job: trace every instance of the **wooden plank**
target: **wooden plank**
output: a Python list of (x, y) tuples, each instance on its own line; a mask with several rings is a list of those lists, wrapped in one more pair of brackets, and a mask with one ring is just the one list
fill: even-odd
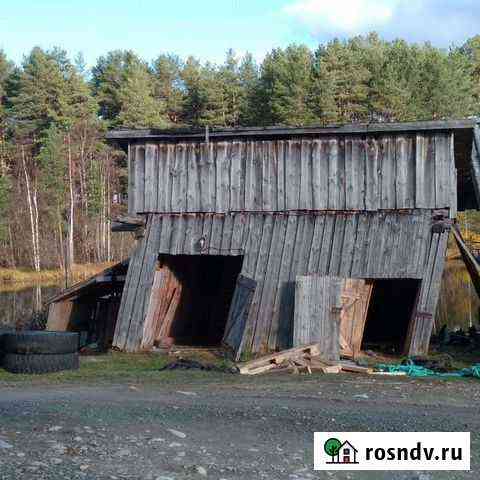
[(285, 360), (293, 359), (308, 355), (312, 357), (320, 355), (319, 347), (317, 343), (313, 343), (313, 344), (290, 348), (276, 353), (265, 355), (260, 358), (238, 364), (240, 373), (246, 373), (254, 369), (265, 366), (271, 363), (278, 364)]
[(396, 208), (407, 208), (410, 206), (408, 196), (409, 187), (408, 182), (409, 180), (408, 175), (410, 164), (409, 166), (408, 143), (408, 138), (399, 135), (395, 140), (395, 153), (396, 165), (395, 184), (396, 204)]
[(250, 310), (250, 316), (252, 323), (252, 337), (253, 341), (252, 346), (254, 351), (261, 351), (262, 344), (266, 345), (266, 333), (263, 327), (263, 319), (259, 316), (259, 311), (262, 299), (263, 288), (266, 277), (268, 262), (272, 245), (274, 220), (272, 215), (265, 215), (263, 221), (262, 232), (255, 269), (254, 279), (258, 281), (255, 295)]
[(379, 141), (380, 149), (380, 154), (381, 184), (381, 209), (396, 209), (395, 180), (396, 165), (395, 158), (395, 147), (394, 138), (386, 136), (381, 138)]
[(245, 157), (246, 155), (245, 162), (245, 211), (253, 211), (255, 203), (255, 183), (254, 185), (255, 173), (254, 148), (255, 143), (253, 142), (247, 142), (246, 146)]
[(155, 212), (157, 207), (156, 202), (157, 198), (158, 180), (158, 172), (157, 145), (150, 143), (146, 143), (145, 150), (145, 195), (144, 204), (146, 212)]
[(366, 141), (366, 177), (365, 184), (366, 188), (365, 197), (365, 209), (368, 211), (377, 211), (380, 207), (380, 189), (379, 166), (379, 150), (378, 139), (372, 138)]
[[(394, 214), (381, 212), (377, 214), (368, 216), (368, 224), (366, 234), (367, 241), (365, 244), (364, 258), (361, 262), (362, 277), (373, 277), (378, 276), (383, 277), (388, 276), (385, 269), (383, 259), (388, 257), (385, 251), (389, 252), (388, 248), (390, 239), (386, 230), (390, 224), (395, 222)], [(389, 223), (385, 222), (386, 217), (390, 219)]]
[(271, 142), (268, 141), (258, 142), (259, 152), (258, 159), (261, 163), (261, 185), (262, 197), (261, 204), (258, 206), (260, 210), (267, 211), (272, 211), (272, 198), (273, 194), (272, 189), (272, 184), (275, 180), (273, 171), (272, 170), (272, 163), (270, 159), (270, 154), (269, 147)]
[(129, 142), (128, 147), (127, 162), (128, 160), (128, 212), (131, 216), (136, 214), (135, 203), (135, 198), (136, 194), (135, 189), (136, 178), (135, 171), (136, 173), (135, 159), (136, 147)]
[(344, 349), (348, 349), (354, 359), (360, 353), (366, 319), (373, 286), (372, 282), (367, 283), (364, 279), (351, 279), (347, 278), (343, 279), (341, 295), (342, 303), (342, 311), (340, 315), (340, 337), (344, 340), (345, 344)]
[(339, 267), (339, 277), (350, 277), (351, 275), (356, 237), (358, 214), (346, 214), (344, 218), (344, 238)]
[(340, 291), (341, 287), (341, 280), (335, 277), (314, 276), (298, 276), (295, 283), (295, 311), (293, 337), (293, 347), (313, 343), (318, 343), (319, 355), (327, 360), (339, 360), (339, 315), (341, 307)]
[(139, 351), (143, 334), (143, 329), (151, 288), (153, 284), (154, 274), (156, 267), (156, 259), (158, 255), (158, 245), (160, 233), (160, 219), (158, 215), (150, 215), (148, 221), (147, 230), (143, 247), (144, 252), (142, 260), (141, 269), (139, 273), (137, 284), (133, 286), (135, 289), (135, 296), (133, 300), (133, 305), (130, 324), (126, 340), (125, 350), (131, 352)]
[(166, 164), (167, 148), (164, 143), (159, 143), (157, 147), (157, 160), (158, 166), (157, 189), (157, 198), (156, 203), (158, 212), (163, 212), (167, 211), (166, 192), (166, 185), (169, 179), (168, 171), (166, 169)]
[(140, 266), (143, 259), (144, 237), (137, 241), (130, 259), (118, 314), (114, 336), (113, 345), (120, 349), (124, 349), (127, 336), (130, 325), (131, 317), (131, 312), (133, 305)]
[(300, 179), (299, 200), (297, 209), (304, 210), (311, 210), (313, 197), (312, 188), (312, 146), (311, 148), (312, 141), (310, 140), (302, 140), (300, 144)]
[(335, 216), (333, 239), (332, 243), (331, 250), (330, 260), (328, 268), (328, 274), (332, 276), (338, 276), (340, 270), (340, 266), (342, 261), (343, 251), (343, 245), (345, 233), (345, 214), (340, 214)]
[[(459, 120), (445, 120), (402, 122), (359, 123), (321, 127), (317, 126), (307, 127), (291, 127), (283, 126), (263, 127), (215, 128), (210, 130), (210, 139), (236, 137), (240, 136), (247, 137), (262, 137), (267, 138), (274, 137), (310, 135), (330, 135), (335, 134), (340, 135), (356, 133), (361, 133), (365, 134), (391, 132), (389, 133), (402, 132), (431, 131), (442, 130), (471, 130), (477, 123), (476, 118)], [(187, 138), (192, 139), (205, 139), (205, 130), (189, 129), (170, 131), (162, 131), (146, 129), (122, 129), (108, 132), (106, 136), (109, 139), (127, 139), (150, 138), (175, 140)]]
[(435, 136), (435, 199), (436, 197), (435, 208), (450, 207), (450, 190), (449, 185), (450, 175), (450, 171), (448, 163), (449, 161), (449, 149), (450, 151), (448, 134), (444, 133), (437, 133)]
[(332, 253), (332, 247), (334, 235), (335, 219), (335, 215), (327, 214), (325, 218), (324, 232), (323, 233), (321, 250), (318, 268), (318, 273), (325, 276), (328, 272), (331, 257)]
[(145, 211), (145, 146), (141, 145), (137, 146), (136, 145), (135, 164), (135, 211), (131, 213), (141, 213)]
[(357, 137), (345, 137), (345, 173), (346, 195), (346, 201), (345, 208), (348, 210), (365, 210), (365, 163), (366, 153), (364, 144), (366, 139)]
[(209, 161), (209, 153), (207, 143), (200, 143), (195, 149), (195, 156), (199, 187), (199, 192), (197, 193), (199, 200), (199, 211), (204, 212), (209, 212), (213, 211), (212, 204), (212, 195), (210, 189), (211, 177), (211, 164)]
[(339, 141), (335, 139), (331, 139), (329, 142), (328, 161), (328, 209), (334, 210), (341, 208), (340, 191), (340, 183), (342, 180), (341, 176), (340, 178)]
[(160, 269), (155, 272), (154, 279), (150, 295), (149, 303), (143, 329), (143, 332), (140, 349), (145, 350), (152, 348), (156, 339), (157, 323), (164, 319), (160, 319), (160, 310), (162, 302), (162, 291), (169, 278), (168, 273), (166, 269)]
[(276, 179), (277, 183), (277, 211), (284, 211), (286, 208), (286, 190), (288, 186), (286, 185), (285, 176), (286, 172), (285, 167), (286, 142), (282, 140), (275, 141), (276, 151), (276, 155), (277, 175)]
[(466, 244), (464, 240), (458, 227), (456, 225), (452, 228), (452, 232), (455, 239), (456, 243), (468, 272), (473, 285), (478, 296), (480, 297), (480, 265), (476, 258), (470, 250)]
[(431, 208), (428, 201), (429, 197), (426, 193), (426, 188), (430, 188), (430, 185), (427, 185), (426, 180), (426, 175), (427, 145), (428, 147), (427, 139), (423, 133), (417, 133), (416, 136), (415, 161), (415, 208)]
[(292, 140), (287, 141), (287, 154), (285, 160), (286, 186), (286, 210), (298, 210), (298, 205), (300, 193), (300, 179), (301, 157), (301, 145), (300, 141)]
[(327, 208), (328, 202), (328, 175), (324, 172), (328, 172), (328, 163), (326, 162), (325, 149), (325, 142), (315, 139), (311, 143), (312, 181), (312, 208), (315, 210), (319, 210)]
[(73, 301), (62, 301), (50, 303), (48, 310), (48, 315), (46, 329), (48, 331), (67, 331), (69, 326), (73, 307)]
[(186, 176), (187, 174), (186, 197), (186, 205), (185, 210), (188, 212), (196, 212), (201, 211), (201, 185), (200, 172), (198, 164), (198, 157), (197, 152), (200, 146), (191, 143), (186, 145), (185, 159), (187, 167)]
[(356, 237), (353, 254), (351, 273), (351, 277), (361, 277), (363, 274), (363, 260), (369, 241), (367, 237), (369, 218), (367, 215), (361, 214), (358, 217), (356, 232)]
[(230, 175), (229, 180), (230, 188), (229, 192), (230, 196), (229, 204), (230, 206), (229, 210), (238, 211), (243, 210), (242, 184), (244, 180), (242, 174), (242, 149), (243, 143), (235, 141), (236, 142), (232, 142), (229, 154), (230, 158), (229, 159)]
[(246, 324), (254, 295), (257, 282), (250, 278), (240, 275), (238, 279), (230, 308), (222, 342), (233, 349), (235, 361), (238, 361), (242, 352), (243, 341), (245, 332)]
[[(274, 220), (272, 238), (267, 265), (261, 295), (261, 300), (258, 315), (258, 317), (261, 322), (261, 327), (265, 333), (265, 338), (264, 342), (270, 348), (275, 348), (276, 344), (276, 333), (278, 330), (278, 317), (273, 314), (276, 293), (281, 266), (281, 260), (284, 248), (287, 223), (283, 216), (275, 215)], [(275, 337), (275, 341), (271, 338), (272, 332)]]
[(318, 273), (318, 265), (320, 260), (322, 241), (325, 220), (326, 216), (324, 214), (320, 215), (314, 215), (314, 228), (309, 257), (307, 269), (306, 273), (311, 274)]
[(297, 228), (297, 216), (292, 214), (287, 216), (284, 221), (285, 225), (285, 233), (282, 242), (282, 252), (279, 259), (280, 262), (278, 276), (275, 288), (275, 296), (273, 302), (272, 319), (269, 334), (269, 349), (290, 347), (290, 339), (289, 335), (292, 318), (292, 308), (293, 302), (291, 298), (292, 292), (290, 280), (291, 265), (295, 243)]

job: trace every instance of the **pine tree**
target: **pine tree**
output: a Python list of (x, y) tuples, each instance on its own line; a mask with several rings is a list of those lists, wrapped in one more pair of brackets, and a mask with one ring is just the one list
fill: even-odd
[(93, 92), (99, 104), (99, 113), (102, 118), (110, 122), (114, 122), (119, 114), (122, 107), (122, 103), (119, 97), (119, 93), (126, 79), (126, 74), (127, 70), (135, 70), (135, 67), (140, 67), (147, 68), (144, 62), (135, 54), (131, 51), (115, 50), (99, 58), (96, 65), (92, 69), (92, 86)]
[(0, 50), (0, 139), (4, 128), (4, 122), (6, 118), (6, 107), (7, 83), (14, 70), (14, 64), (8, 60), (3, 50)]
[[(336, 122), (355, 122), (366, 120), (368, 116), (368, 108), (367, 101), (369, 94), (369, 87), (370, 73), (362, 60), (363, 49), (361, 39), (356, 38), (344, 43), (338, 40), (331, 41), (326, 47), (320, 46), (315, 53), (316, 61), (314, 84), (312, 92), (312, 101), (319, 104), (324, 112), (320, 118), (324, 116)], [(322, 100), (322, 95), (326, 95), (326, 100)]]
[(215, 65), (207, 62), (204, 66), (199, 61), (193, 57), (189, 57), (186, 61), (181, 73), (182, 79), (185, 87), (186, 95), (184, 106), (184, 114), (186, 122), (193, 126), (202, 127), (207, 125), (212, 126), (223, 126), (227, 125), (227, 104), (221, 78)]
[(229, 49), (226, 54), (226, 58), (224, 64), (218, 69), (218, 80), (221, 85), (221, 93), (223, 101), (222, 110), (222, 125), (231, 127), (238, 126), (240, 122), (241, 110), (241, 106), (245, 99), (245, 90), (240, 77), (239, 62), (233, 49)]
[(32, 137), (38, 141), (43, 134), (53, 125), (60, 125), (65, 126), (67, 119), (66, 115), (68, 108), (67, 87), (63, 72), (55, 57), (36, 46), (26, 58), (18, 75), (13, 89), (15, 93), (9, 100), (12, 106), (11, 113), (15, 132), (19, 135)]
[(256, 92), (258, 88), (259, 74), (259, 69), (253, 57), (250, 53), (246, 53), (241, 60), (239, 67), (239, 78), (243, 94), (240, 106), (240, 125), (254, 125), (257, 120), (257, 115)]
[(259, 94), (258, 99), (261, 103), (261, 111), (260, 116), (262, 124), (282, 124), (299, 125), (311, 123), (314, 119), (309, 99), (312, 83), (312, 70), (313, 58), (309, 49), (302, 45), (290, 45), (285, 50), (275, 49), (267, 55), (262, 64), (259, 83)]
[(473, 109), (476, 116), (480, 115), (480, 34), (471, 38), (461, 47), (460, 51), (466, 58), (471, 68), (472, 92), (474, 103)]
[(131, 127), (165, 127), (168, 123), (165, 112), (166, 108), (164, 101), (155, 97), (155, 79), (147, 64), (131, 51), (113, 51), (104, 56), (100, 57), (96, 65), (92, 70), (92, 85), (94, 93), (99, 105), (99, 110), (101, 117), (112, 125), (119, 125)]
[(125, 70), (125, 78), (118, 91), (118, 100), (120, 109), (116, 118), (115, 124), (133, 128), (150, 127), (165, 128), (168, 124), (166, 117), (166, 108), (165, 101), (154, 97), (154, 82), (150, 73), (144, 65), (132, 64)]
[(424, 119), (435, 119), (450, 118), (469, 115), (473, 107), (472, 87), (469, 66), (464, 56), (457, 50), (446, 53), (427, 44), (421, 50), (418, 81), (415, 86), (414, 101), (418, 107), (417, 118)]
[(185, 97), (181, 73), (184, 64), (178, 56), (171, 54), (162, 54), (153, 62), (153, 73), (155, 80), (155, 90), (154, 97), (165, 104), (166, 108), (166, 112), (169, 122), (176, 124), (182, 123), (183, 107)]
[(390, 43), (379, 40), (377, 34), (368, 36), (367, 50), (364, 55), (366, 66), (370, 73), (368, 106), (369, 112), (369, 120), (374, 121), (405, 121), (415, 119), (415, 107), (412, 102), (413, 92), (417, 74), (417, 48), (409, 46), (406, 42), (399, 40)]

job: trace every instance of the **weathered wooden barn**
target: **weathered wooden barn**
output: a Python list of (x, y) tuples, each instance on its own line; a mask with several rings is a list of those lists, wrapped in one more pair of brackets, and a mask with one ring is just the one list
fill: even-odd
[(215, 344), (223, 341), (237, 352), (282, 349), (292, 346), (294, 330), (295, 281), (301, 275), (363, 280), (349, 294), (346, 281), (343, 309), (362, 299), (360, 330), (355, 333), (357, 350), (365, 335), (374, 340), (393, 339), (411, 354), (424, 353), (428, 348), (440, 287), (450, 227), (458, 210), (478, 207), (480, 170), (474, 139), (478, 131), (474, 120), (297, 128), (272, 127), (197, 131), (116, 130), (108, 133), (110, 141), (118, 143), (128, 152), (128, 211), (134, 222), (124, 228), (140, 230), (139, 239), (130, 261), (113, 342), (116, 347), (129, 351), (145, 350), (158, 343)]
[(78, 283), (64, 290), (47, 301), (48, 313), (46, 330), (53, 331), (71, 331), (80, 333), (81, 344), (95, 342), (102, 348), (109, 348), (112, 344), (116, 322), (128, 266), (128, 259), (104, 270), (84, 281)]

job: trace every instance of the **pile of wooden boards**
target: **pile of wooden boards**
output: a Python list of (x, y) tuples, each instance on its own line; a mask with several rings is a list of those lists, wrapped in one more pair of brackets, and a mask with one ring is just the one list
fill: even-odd
[(337, 361), (331, 361), (323, 359), (320, 355), (320, 348), (318, 344), (312, 344), (286, 350), (272, 354), (250, 361), (241, 363), (237, 365), (241, 374), (254, 375), (271, 371), (288, 371), (292, 373), (304, 373), (311, 374), (312, 372), (331, 373), (339, 373), (342, 371), (371, 374), (374, 371), (370, 368), (358, 366), (354, 362), (341, 360)]

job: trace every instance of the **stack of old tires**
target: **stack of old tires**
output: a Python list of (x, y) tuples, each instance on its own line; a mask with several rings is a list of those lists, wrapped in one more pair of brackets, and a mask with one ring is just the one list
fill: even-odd
[(0, 334), (0, 365), (6, 370), (13, 373), (27, 373), (36, 374), (75, 369), (79, 368), (79, 333), (65, 332), (23, 331), (9, 332)]

